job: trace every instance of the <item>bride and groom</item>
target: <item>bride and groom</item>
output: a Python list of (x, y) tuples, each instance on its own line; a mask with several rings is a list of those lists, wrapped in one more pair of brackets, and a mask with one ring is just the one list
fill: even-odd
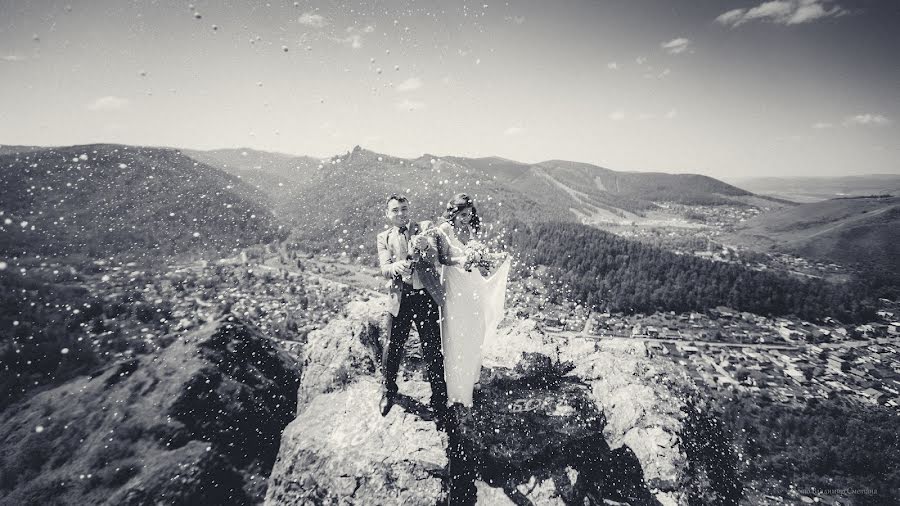
[(421, 350), (431, 388), (431, 404), (438, 427), (444, 429), (448, 414), (448, 403), (471, 407), (473, 402), (473, 391), (481, 372), (481, 350), (486, 336), (493, 333), (502, 317), (509, 261), (503, 261), (490, 275), (472, 266), (482, 264), (483, 251), (472, 247), (481, 236), (481, 223), (472, 198), (461, 192), (448, 203), (440, 224), (436, 228), (430, 221), (410, 222), (410, 202), (403, 196), (392, 194), (386, 201), (385, 215), (392, 226), (376, 236), (381, 274), (390, 280), (387, 326), (389, 333), (382, 361), (384, 389), (380, 404), (382, 417), (388, 414), (398, 393), (396, 380), (403, 351), (411, 326), (415, 324), (419, 335)]

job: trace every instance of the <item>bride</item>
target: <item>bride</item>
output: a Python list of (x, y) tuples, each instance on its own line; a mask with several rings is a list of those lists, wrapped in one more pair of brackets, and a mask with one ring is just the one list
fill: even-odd
[(445, 302), (441, 309), (441, 328), (445, 375), (449, 402), (471, 407), (473, 403), (473, 391), (480, 378), (482, 358), (482, 347), (486, 339), (490, 340), (503, 316), (505, 294), (510, 263), (508, 258), (485, 277), (476, 267), (468, 271), (464, 268), (467, 257), (467, 245), (470, 241), (482, 239), (480, 218), (475, 208), (473, 199), (464, 193), (460, 193), (448, 202), (443, 221), (438, 228), (445, 235), (449, 250), (450, 262), (443, 269), (443, 282), (445, 289)]

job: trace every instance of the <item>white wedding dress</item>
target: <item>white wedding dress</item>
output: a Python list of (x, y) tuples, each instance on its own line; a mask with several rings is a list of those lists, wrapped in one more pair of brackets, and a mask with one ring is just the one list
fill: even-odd
[[(442, 309), (441, 328), (445, 375), (449, 401), (461, 403), (471, 408), (474, 384), (480, 379), (483, 346), (491, 341), (504, 314), (505, 295), (510, 265), (508, 257), (485, 279), (477, 269), (468, 272), (461, 266), (444, 266), (442, 278), (445, 289), (445, 303)], [(447, 235), (452, 257), (465, 256), (465, 246), (451, 230)]]

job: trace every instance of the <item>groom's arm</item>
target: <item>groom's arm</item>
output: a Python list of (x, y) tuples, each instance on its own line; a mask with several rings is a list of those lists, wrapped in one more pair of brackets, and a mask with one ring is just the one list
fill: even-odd
[(386, 235), (383, 239), (379, 234), (376, 239), (380, 268), (382, 276), (388, 279), (394, 278), (397, 274), (397, 269), (394, 263), (390, 262), (391, 255), (388, 249)]

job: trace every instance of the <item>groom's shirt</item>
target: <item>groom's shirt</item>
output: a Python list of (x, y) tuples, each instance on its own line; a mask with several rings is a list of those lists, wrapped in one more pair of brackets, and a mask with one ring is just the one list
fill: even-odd
[[(410, 234), (409, 227), (411, 226), (411, 222), (407, 222), (407, 224), (401, 227), (394, 227), (394, 233), (397, 234), (398, 240), (401, 246), (401, 251), (408, 251), (408, 242), (410, 238)], [(418, 271), (414, 269), (411, 275), (402, 278), (403, 282), (412, 285), (414, 290), (423, 289), (424, 286), (419, 277)], [(400, 229), (404, 229), (402, 233)]]

